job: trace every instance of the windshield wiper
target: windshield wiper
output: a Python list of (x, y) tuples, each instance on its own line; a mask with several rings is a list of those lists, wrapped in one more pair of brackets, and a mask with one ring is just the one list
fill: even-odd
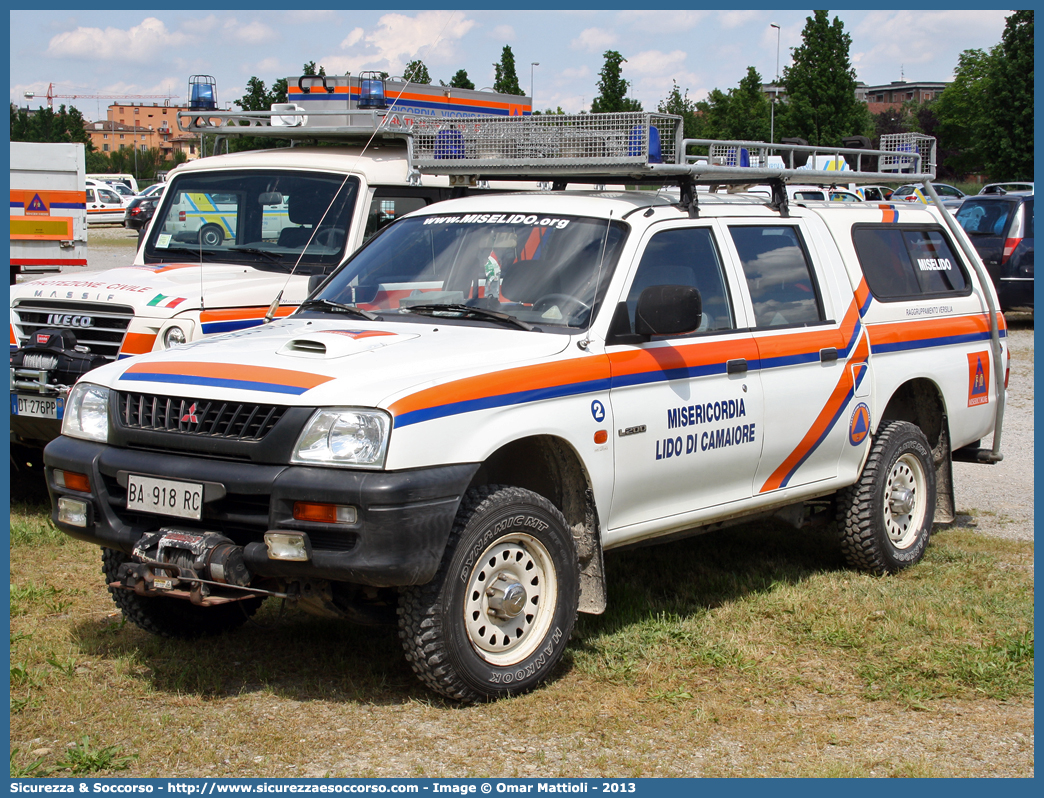
[(188, 253), (196, 257), (203, 258), (220, 258), (220, 253), (205, 249), (200, 249), (189, 247), (182, 247), (171, 247), (157, 248), (158, 251), (165, 253), (175, 252), (182, 253)]
[(281, 257), (261, 248), (245, 246), (232, 246), (227, 249), (234, 251), (260, 255), (265, 257), (277, 264), (284, 265), (284, 261)]
[(528, 331), (539, 330), (535, 326), (503, 312), (480, 307), (463, 304), (419, 304), (399, 309), (402, 312), (436, 316), (442, 313), (457, 314), (461, 318), (475, 318), (509, 324), (511, 326)]
[(320, 308), (335, 312), (341, 312), (371, 321), (378, 320), (383, 320), (381, 316), (362, 309), (356, 306), (336, 302), (328, 299), (320, 298), (306, 299), (297, 309), (302, 310), (310, 308)]

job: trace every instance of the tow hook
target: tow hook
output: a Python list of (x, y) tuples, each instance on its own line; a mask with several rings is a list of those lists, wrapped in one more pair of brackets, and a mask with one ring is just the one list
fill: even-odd
[(228, 538), (216, 532), (197, 533), (171, 528), (163, 528), (158, 531), (143, 535), (133, 549), (133, 560), (122, 564), (111, 587), (132, 590), (142, 596), (167, 596), (187, 599), (201, 607), (241, 600), (269, 592), (248, 587), (252, 576), (245, 563), (243, 549)]

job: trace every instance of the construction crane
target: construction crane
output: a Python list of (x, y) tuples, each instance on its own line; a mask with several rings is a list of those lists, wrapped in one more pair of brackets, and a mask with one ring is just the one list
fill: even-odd
[[(48, 108), (53, 110), (53, 102), (54, 98), (63, 99), (177, 99), (179, 98), (175, 95), (138, 95), (116, 94), (58, 94), (54, 93), (54, 84), (49, 82), (46, 95)], [(27, 99), (35, 99), (36, 93), (32, 91), (25, 91), (23, 96)]]

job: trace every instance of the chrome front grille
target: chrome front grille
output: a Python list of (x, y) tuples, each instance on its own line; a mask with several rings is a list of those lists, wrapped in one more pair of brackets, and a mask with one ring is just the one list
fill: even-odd
[(287, 408), (282, 406), (163, 396), (139, 393), (122, 392), (118, 394), (119, 422), (125, 428), (147, 431), (162, 432), (244, 441), (260, 441), (275, 426)]
[(79, 345), (87, 347), (92, 354), (100, 355), (111, 361), (117, 359), (128, 327), (134, 315), (133, 307), (98, 303), (33, 298), (20, 300), (13, 306), (21, 331), (19, 345), (24, 346), (32, 342), (37, 331), (44, 329), (68, 329), (73, 331)]

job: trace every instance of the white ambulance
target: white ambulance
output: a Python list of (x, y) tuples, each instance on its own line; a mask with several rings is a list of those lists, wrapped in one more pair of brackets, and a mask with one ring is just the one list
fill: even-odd
[[(420, 171), (446, 173), (459, 186), (493, 178), (679, 184), (680, 202), (653, 192), (540, 192), (463, 197), (416, 210), (374, 237), (287, 318), (95, 369), (70, 392), (62, 435), (44, 451), (54, 522), (69, 535), (101, 546), (110, 592), (128, 619), (156, 634), (187, 638), (236, 628), (269, 596), (285, 598), (308, 610), (365, 622), (393, 618), (415, 673), (433, 690), (460, 701), (475, 701), (520, 693), (546, 680), (565, 650), (578, 611), (599, 613), (606, 604), (603, 551), (772, 515), (799, 524), (836, 520), (840, 547), (853, 566), (884, 575), (920, 561), (935, 524), (954, 520), (952, 459), (997, 462), (1008, 362), (1004, 322), (990, 281), (963, 231), (937, 207), (787, 200), (783, 180), (824, 180), (815, 172), (784, 169), (752, 176), (749, 167), (691, 163), (677, 117), (622, 113), (469, 125), (446, 156), (446, 136), (414, 135), (414, 157)], [(773, 199), (695, 192), (695, 184), (772, 181)], [(934, 172), (934, 140), (924, 138), (916, 175), (927, 184)], [(851, 170), (848, 180), (880, 182), (883, 173)], [(992, 431), (994, 448), (979, 448)]]

